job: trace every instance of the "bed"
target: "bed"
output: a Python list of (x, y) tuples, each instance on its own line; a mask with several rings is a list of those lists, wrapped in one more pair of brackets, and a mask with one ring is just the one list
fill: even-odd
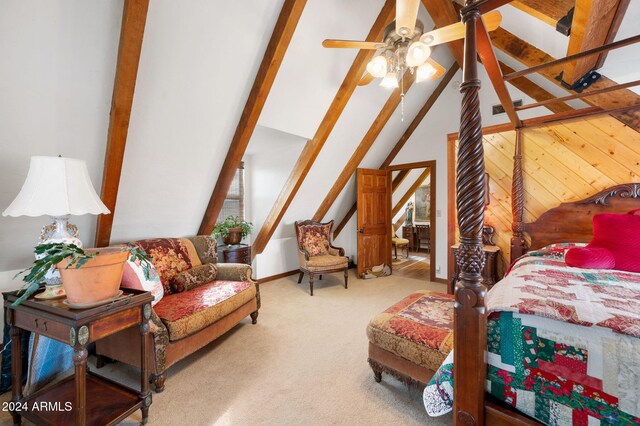
[[(543, 423), (553, 425), (640, 424), (640, 355), (640, 274), (613, 270), (580, 269), (567, 266), (564, 261), (566, 251), (581, 244), (552, 244), (528, 253), (516, 261), (505, 277), (487, 293), (487, 358), (486, 390), (497, 401)], [(425, 406), (430, 415), (437, 416), (451, 411), (453, 354), (449, 354), (424, 391)]]
[[(556, 242), (586, 242), (590, 240), (591, 218), (597, 212), (623, 213), (640, 206), (638, 184), (620, 185), (580, 202), (564, 204), (540, 217), (536, 222), (527, 225), (522, 219), (524, 200), (522, 169), (522, 128), (572, 118), (619, 111), (622, 107), (615, 109), (586, 108), (527, 120), (520, 120), (515, 110), (488, 35), (480, 16), (509, 2), (509, 0), (466, 0), (465, 5), (460, 11), (465, 27), (463, 81), (460, 88), (462, 94), (456, 175), (456, 198), (460, 243), (457, 259), (460, 274), (454, 290), (454, 348), (453, 359), (455, 366), (453, 393), (453, 424), (466, 425), (497, 424), (540, 424), (511, 404), (502, 402), (485, 392), (489, 380), (491, 390), (492, 369), (487, 367), (485, 356), (487, 346), (488, 326), (496, 328), (496, 321), (502, 321), (502, 313), (499, 318), (487, 316), (486, 289), (482, 283), (481, 271), (484, 265), (481, 234), (484, 223), (484, 176), (485, 172), (479, 92), (481, 83), (478, 72), (478, 55), (482, 61), (497, 95), (511, 122), (510, 127), (516, 130), (516, 149), (514, 155), (513, 190), (513, 234), (511, 252), (513, 258)], [(564, 58), (521, 71), (527, 73), (571, 60)], [(600, 424), (608, 421), (591, 420), (582, 416), (575, 424)], [(610, 44), (599, 49), (582, 52), (582, 56), (612, 49)], [(568, 333), (578, 336), (584, 325), (568, 324), (579, 328)], [(639, 399), (640, 393), (636, 392), (625, 400)], [(630, 105), (623, 108), (628, 111), (640, 105)], [(511, 312), (512, 317), (518, 318), (519, 313)], [(624, 368), (625, 363), (619, 363), (619, 368)], [(489, 343), (494, 338), (489, 334)]]

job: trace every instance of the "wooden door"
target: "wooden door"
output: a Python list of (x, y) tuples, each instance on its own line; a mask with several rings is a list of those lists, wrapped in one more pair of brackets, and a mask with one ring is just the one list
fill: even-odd
[(358, 231), (357, 244), (357, 262), (358, 276), (362, 275), (364, 271), (378, 265), (385, 264), (391, 267), (391, 179), (390, 174), (387, 170), (363, 169), (358, 168), (356, 173), (357, 181), (357, 227)]

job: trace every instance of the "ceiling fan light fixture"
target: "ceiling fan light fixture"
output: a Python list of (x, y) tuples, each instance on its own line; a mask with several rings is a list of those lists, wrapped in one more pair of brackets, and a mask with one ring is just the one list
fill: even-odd
[(368, 73), (377, 78), (384, 78), (387, 74), (387, 61), (386, 57), (382, 55), (375, 56), (367, 65), (366, 69)]
[(411, 67), (423, 65), (431, 53), (431, 48), (424, 43), (417, 41), (410, 44), (408, 48), (406, 58), (406, 64)]
[(430, 79), (438, 72), (433, 65), (429, 63), (425, 63), (416, 68), (416, 82), (419, 83), (426, 80)]
[(399, 87), (397, 76), (398, 75), (394, 72), (388, 72), (385, 76), (380, 84), (380, 86), (391, 89), (394, 89)]

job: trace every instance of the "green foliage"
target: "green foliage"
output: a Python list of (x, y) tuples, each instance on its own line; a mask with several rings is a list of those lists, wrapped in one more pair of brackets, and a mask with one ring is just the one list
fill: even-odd
[[(60, 243), (49, 243), (39, 245), (35, 247), (34, 252), (37, 258), (31, 267), (17, 273), (14, 278), (24, 273), (28, 272), (23, 278), (24, 284), (20, 291), (23, 291), (22, 295), (11, 305), (14, 306), (18, 305), (38, 290), (40, 284), (47, 273), (50, 269), (55, 268), (57, 264), (65, 259), (70, 258), (70, 261), (65, 269), (73, 267), (80, 268), (93, 258), (100, 253), (87, 253), (82, 249), (74, 244)], [(131, 255), (129, 261), (139, 260), (144, 272), (146, 278), (149, 279), (149, 272), (151, 268), (150, 258), (143, 250), (138, 247), (121, 247), (121, 251), (129, 251)]]
[(253, 224), (241, 219), (237, 216), (230, 215), (222, 221), (216, 224), (211, 234), (213, 238), (224, 238), (228, 237), (229, 233), (229, 229), (236, 228), (241, 228), (242, 232), (242, 238), (244, 238), (252, 232)]

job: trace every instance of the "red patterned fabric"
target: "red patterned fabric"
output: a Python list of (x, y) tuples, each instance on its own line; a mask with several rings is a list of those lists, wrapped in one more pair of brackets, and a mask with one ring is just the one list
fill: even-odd
[(152, 262), (157, 271), (164, 288), (165, 295), (171, 294), (172, 290), (169, 283), (172, 278), (179, 273), (190, 269), (194, 266), (200, 266), (201, 263), (193, 245), (188, 239), (168, 238), (156, 238), (136, 241), (134, 244), (143, 249), (152, 258)]
[(250, 282), (230, 281), (216, 281), (207, 285), (201, 286), (186, 292), (164, 297), (162, 301), (154, 307), (157, 314), (161, 319), (168, 321), (175, 321), (221, 303), (225, 300), (253, 286)]
[(165, 325), (169, 333), (169, 340), (174, 341), (186, 337), (203, 329), (256, 298), (256, 286), (249, 282), (235, 281), (215, 281), (187, 291), (166, 296), (153, 308)]
[(610, 250), (602, 247), (586, 247), (582, 248), (575, 248), (568, 250), (565, 257), (565, 261), (568, 266), (589, 269), (614, 269), (616, 264), (615, 259)]
[(640, 235), (640, 216), (635, 215), (636, 209), (626, 214), (601, 214), (593, 216), (593, 238), (588, 247), (601, 247), (610, 250), (615, 260), (615, 269), (630, 272), (640, 272)]
[(419, 291), (408, 296), (403, 299), (372, 319), (367, 329), (369, 341), (379, 347), (427, 368), (435, 371), (453, 347), (453, 296), (442, 293), (426, 291)]

